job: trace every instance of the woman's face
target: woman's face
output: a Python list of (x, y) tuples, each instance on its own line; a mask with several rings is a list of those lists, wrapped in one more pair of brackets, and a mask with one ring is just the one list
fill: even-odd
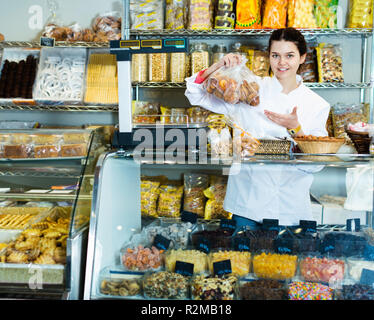
[(281, 40), (282, 41), (272, 41), (270, 52), (270, 65), (273, 72), (277, 79), (281, 81), (281, 80), (294, 79), (297, 71), (299, 67), (305, 60), (306, 54), (301, 57), (297, 46), (293, 42)]

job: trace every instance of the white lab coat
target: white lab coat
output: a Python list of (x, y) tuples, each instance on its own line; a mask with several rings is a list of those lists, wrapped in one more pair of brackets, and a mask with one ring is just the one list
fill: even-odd
[[(224, 209), (232, 213), (260, 222), (265, 218), (270, 219), (278, 219), (280, 225), (296, 225), (301, 220), (313, 220), (309, 192), (313, 179), (311, 172), (320, 170), (321, 167), (310, 166), (308, 167), (292, 165), (269, 165), (247, 164), (242, 163), (238, 174), (230, 174), (224, 204)], [(298, 119), (306, 135), (327, 136), (325, 125), (327, 120), (330, 108), (329, 103), (304, 85), (300, 76), (297, 76), (299, 87), (288, 94), (281, 93), (282, 87), (276, 77), (257, 78), (260, 88), (260, 105), (255, 107), (240, 103), (235, 105), (229, 104), (206, 92), (202, 85), (194, 82), (197, 74), (186, 79), (187, 89), (185, 93), (191, 104), (201, 106), (216, 113), (228, 115), (245, 130), (257, 138), (278, 137), (286, 137), (290, 135), (285, 128), (269, 120), (264, 113), (265, 109), (278, 113), (287, 114), (292, 112), (293, 107), (297, 106)], [(236, 169), (229, 172), (234, 173)]]

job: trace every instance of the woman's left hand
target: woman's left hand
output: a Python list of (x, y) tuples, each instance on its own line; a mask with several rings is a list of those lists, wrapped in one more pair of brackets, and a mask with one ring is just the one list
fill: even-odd
[(297, 128), (299, 125), (297, 114), (297, 107), (294, 107), (291, 113), (289, 114), (281, 114), (269, 111), (270, 110), (264, 110), (264, 113), (267, 117), (270, 120), (285, 128), (290, 129)]

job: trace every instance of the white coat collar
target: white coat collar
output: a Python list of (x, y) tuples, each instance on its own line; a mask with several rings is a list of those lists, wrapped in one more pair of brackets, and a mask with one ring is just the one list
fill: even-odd
[[(274, 88), (280, 93), (282, 92), (283, 88), (278, 79), (273, 75), (271, 78), (274, 85)], [(301, 76), (297, 74), (296, 76), (296, 80), (299, 85), (297, 88), (290, 92), (291, 93), (295, 92), (299, 89), (300, 89), (303, 84), (303, 81)]]

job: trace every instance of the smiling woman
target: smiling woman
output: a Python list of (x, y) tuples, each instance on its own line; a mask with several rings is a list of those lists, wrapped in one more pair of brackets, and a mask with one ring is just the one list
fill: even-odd
[[(241, 63), (241, 55), (229, 54), (208, 68), (186, 79), (187, 87), (185, 94), (192, 105), (198, 105), (217, 113), (229, 115), (233, 122), (258, 139), (273, 137), (295, 137), (301, 135), (327, 136), (326, 123), (330, 108), (330, 104), (304, 85), (302, 79), (296, 72), (305, 59), (306, 45), (304, 37), (298, 30), (291, 28), (273, 30), (269, 43), (270, 61), (273, 77), (257, 77), (256, 81), (259, 85), (259, 105), (254, 106), (241, 102), (232, 105), (207, 92), (204, 88), (203, 82), (213, 76), (216, 71), (221, 68), (232, 68)], [(313, 180), (312, 172), (322, 168), (309, 168), (297, 166), (282, 166), (278, 165), (256, 166), (241, 163), (239, 173), (236, 166), (231, 168), (224, 205), (225, 210), (233, 213), (233, 217), (240, 225), (246, 224), (255, 229), (263, 219), (278, 219), (280, 225), (293, 225), (298, 224), (300, 220), (313, 220), (310, 201), (309, 190)]]

